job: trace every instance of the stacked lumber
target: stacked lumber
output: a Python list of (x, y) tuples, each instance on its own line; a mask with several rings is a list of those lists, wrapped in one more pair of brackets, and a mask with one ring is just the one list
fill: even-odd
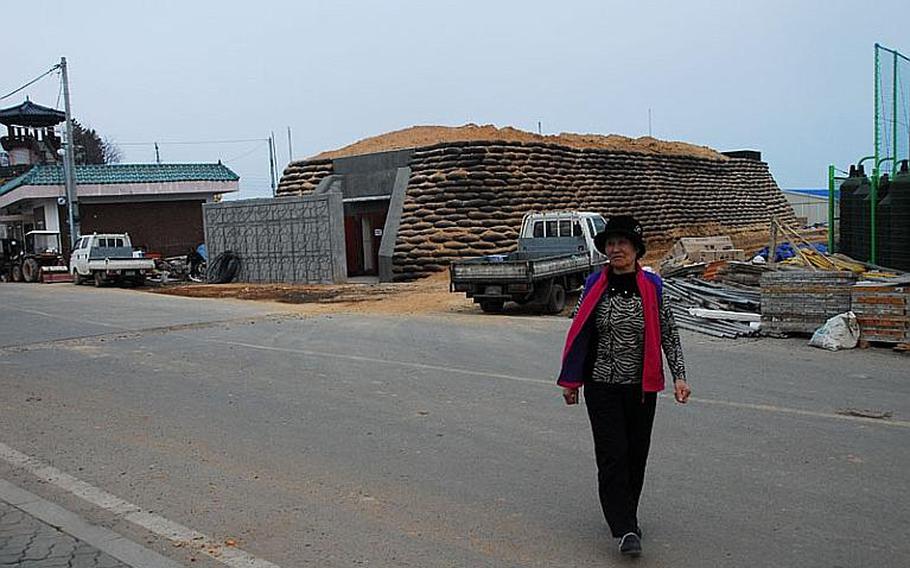
[(796, 271), (767, 272), (761, 276), (761, 298), (762, 330), (767, 333), (812, 333), (831, 317), (849, 311), (851, 307), (851, 295), (853, 285), (856, 281), (856, 274), (848, 271)]
[(860, 340), (864, 341), (893, 343), (910, 346), (910, 286), (860, 285), (855, 285), (852, 290), (852, 308), (857, 317), (861, 332)]

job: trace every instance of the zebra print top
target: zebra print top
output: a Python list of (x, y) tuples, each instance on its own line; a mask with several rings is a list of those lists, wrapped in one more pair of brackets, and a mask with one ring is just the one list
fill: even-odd
[[(596, 307), (594, 315), (597, 332), (597, 351), (592, 376), (593, 381), (617, 384), (632, 384), (641, 383), (642, 379), (644, 352), (644, 311), (634, 273), (619, 275), (611, 273), (608, 288)], [(683, 355), (678, 331), (665, 293), (660, 310), (661, 344), (674, 380), (686, 378)], [(583, 300), (583, 293), (576, 304), (576, 313)]]

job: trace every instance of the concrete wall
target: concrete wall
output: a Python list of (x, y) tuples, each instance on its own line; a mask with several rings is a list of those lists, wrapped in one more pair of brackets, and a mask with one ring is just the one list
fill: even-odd
[(409, 150), (402, 150), (336, 159), (333, 163), (333, 173), (343, 177), (343, 194), (345, 199), (353, 199), (378, 196), (387, 196), (392, 193), (398, 169), (407, 166), (413, 151)]
[(227, 250), (237, 253), (241, 259), (241, 269), (237, 280), (245, 282), (304, 283), (329, 283), (346, 281), (346, 267), (342, 203), (340, 193), (331, 193), (302, 197), (284, 197), (276, 199), (256, 199), (207, 204), (203, 207), (206, 241), (210, 259)]

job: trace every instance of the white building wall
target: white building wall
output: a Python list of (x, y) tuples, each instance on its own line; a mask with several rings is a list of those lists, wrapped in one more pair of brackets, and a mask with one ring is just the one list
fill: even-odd
[[(43, 207), (44, 215), (44, 225), (46, 230), (55, 231), (61, 231), (59, 220), (57, 198), (47, 199), (36, 200), (34, 203), (34, 208)], [(37, 223), (38, 219), (35, 220)]]
[(828, 199), (799, 193), (793, 193), (784, 191), (784, 195), (792, 207), (797, 218), (806, 218), (806, 225), (827, 224), (828, 220)]

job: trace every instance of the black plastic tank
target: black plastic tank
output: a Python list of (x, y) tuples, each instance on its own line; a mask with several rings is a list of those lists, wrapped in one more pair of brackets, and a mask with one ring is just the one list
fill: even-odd
[[(888, 267), (891, 259), (892, 247), (892, 200), (890, 196), (892, 184), (888, 173), (881, 176), (877, 190), (878, 204), (876, 210), (876, 238), (877, 242), (876, 253), (876, 264), (883, 266)], [(871, 194), (867, 200), (867, 205), (871, 203)]]
[(889, 241), (889, 260), (888, 267), (906, 271), (910, 271), (910, 167), (905, 159), (891, 183), (888, 196), (890, 209), (890, 235), (887, 237)]
[(863, 166), (857, 166), (856, 185), (855, 189), (847, 194), (845, 199), (842, 191), (842, 201), (846, 205), (845, 218), (848, 224), (846, 233), (847, 246), (843, 253), (857, 260), (865, 261), (869, 259), (870, 239), (869, 235), (870, 227), (870, 210), (868, 200), (871, 190), (871, 181), (865, 174)]
[(861, 185), (864, 174), (862, 166), (851, 165), (848, 178), (840, 185), (839, 196), (839, 225), (838, 229), (839, 239), (837, 250), (849, 256), (853, 256), (853, 245), (854, 219), (856, 207), (854, 195)]

